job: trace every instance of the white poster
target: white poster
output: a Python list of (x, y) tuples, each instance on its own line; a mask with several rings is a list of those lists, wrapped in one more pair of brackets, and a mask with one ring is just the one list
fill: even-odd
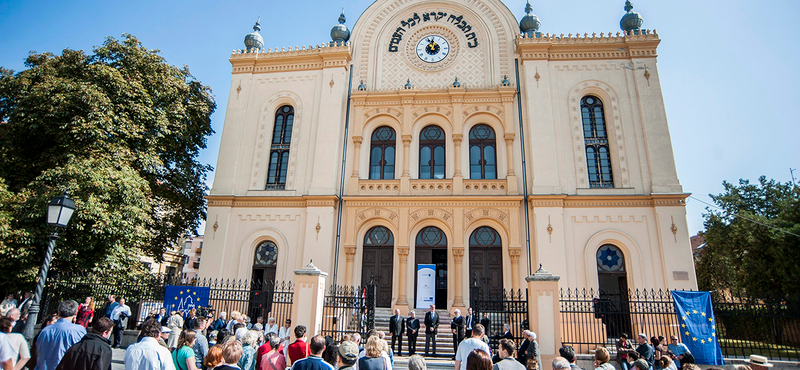
[(417, 264), (417, 286), (416, 309), (429, 309), (430, 305), (434, 305), (435, 301), (436, 265), (432, 264)]

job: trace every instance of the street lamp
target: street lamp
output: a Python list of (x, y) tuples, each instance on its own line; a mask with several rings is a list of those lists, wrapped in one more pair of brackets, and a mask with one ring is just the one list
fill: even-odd
[(43, 264), (41, 268), (39, 279), (33, 299), (28, 311), (28, 317), (27, 317), (23, 334), (30, 345), (33, 339), (34, 326), (38, 318), (38, 314), (40, 309), (40, 303), (53, 252), (58, 236), (59, 229), (66, 227), (72, 215), (76, 208), (75, 204), (68, 196), (66, 190), (63, 194), (55, 198), (48, 203), (47, 220), (47, 224), (53, 228)]

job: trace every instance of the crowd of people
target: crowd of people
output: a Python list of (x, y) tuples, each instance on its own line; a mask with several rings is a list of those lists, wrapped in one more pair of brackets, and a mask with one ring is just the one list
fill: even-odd
[[(241, 312), (220, 312), (216, 319), (209, 313), (173, 311), (169, 313), (163, 307), (151, 313), (142, 324), (137, 341), (126, 348), (124, 363), (126, 370), (285, 370), (289, 368), (293, 370), (393, 370), (395, 354), (402, 355), (403, 333), (408, 339), (408, 370), (426, 370), (426, 359), (416, 354), (416, 342), (421, 325), (413, 310), (404, 318), (397, 309), (390, 320), (391, 347), (385, 333), (372, 329), (364, 338), (357, 332), (343, 335), (339, 341), (318, 335), (308, 338), (305, 325), (293, 325), (288, 319), (279, 327), (271, 316), (265, 325), (261, 316), (253, 322)], [(56, 314), (48, 316), (29, 348), (22, 333), (30, 304), (30, 294), (25, 294), (19, 303), (10, 295), (0, 305), (0, 370), (20, 370), (25, 367), (37, 370), (110, 370), (113, 347), (119, 347), (131, 312), (124, 299), (110, 295), (102, 318), (94, 319), (95, 304), (92, 297), (87, 297), (82, 304), (69, 299), (60, 303)], [(503, 324), (503, 332), (492, 337), (499, 340), (496, 352), (490, 348), (486, 327), (491, 325), (487, 317), (475, 321), (470, 308), (464, 318), (456, 308), (450, 326), (454, 342), (454, 370), (543, 370), (536, 334), (524, 329), (524, 341), (517, 347), (508, 324)], [(671, 336), (669, 345), (663, 336), (649, 338), (642, 332), (632, 344), (627, 334), (622, 334), (616, 344), (616, 360), (622, 370), (698, 370), (693, 354), (676, 336)], [(432, 304), (422, 320), (426, 334), (425, 355), (435, 354), (439, 319)], [(584, 370), (576, 364), (577, 357), (572, 346), (562, 346), (552, 364), (552, 370)], [(614, 370), (609, 349), (598, 347), (594, 354), (593, 370)], [(765, 357), (753, 355), (748, 361), (752, 367), (741, 365), (736, 370), (765, 370), (771, 366)]]

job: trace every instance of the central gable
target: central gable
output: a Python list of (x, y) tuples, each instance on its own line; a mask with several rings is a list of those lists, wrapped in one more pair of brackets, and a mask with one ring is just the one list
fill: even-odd
[(415, 87), (422, 89), (437, 89), (452, 85), (456, 77), (463, 86), (470, 87), (494, 86), (500, 83), (505, 75), (512, 75), (515, 52), (514, 40), (519, 32), (517, 21), (505, 5), (496, 0), (433, 1), (416, 0), (379, 0), (372, 4), (361, 16), (355, 25), (350, 39), (353, 43), (354, 80), (363, 82), (369, 90), (394, 90), (402, 88), (408, 80)]

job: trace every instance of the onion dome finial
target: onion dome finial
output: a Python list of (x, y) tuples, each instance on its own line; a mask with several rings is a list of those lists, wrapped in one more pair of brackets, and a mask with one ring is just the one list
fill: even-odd
[(625, 8), (626, 13), (620, 21), (620, 26), (622, 30), (626, 33), (631, 32), (638, 34), (640, 30), (643, 23), (643, 19), (641, 15), (637, 12), (633, 11), (633, 6), (630, 0), (626, 0)]
[(522, 33), (529, 37), (539, 36), (541, 34), (538, 31), (541, 25), (540, 18), (533, 13), (533, 8), (528, 0), (525, 10), (526, 14), (520, 22), (520, 29)]
[(338, 24), (331, 29), (330, 35), (332, 40), (331, 44), (344, 44), (349, 40), (350, 36), (350, 32), (344, 24), (346, 22), (346, 18), (344, 14), (344, 8), (342, 8), (342, 12), (338, 19), (339, 24)]
[(259, 32), (261, 30), (260, 23), (260, 15), (257, 21), (253, 27), (253, 32), (246, 35), (244, 40), (245, 46), (247, 50), (258, 50), (262, 49), (264, 44), (263, 39)]

